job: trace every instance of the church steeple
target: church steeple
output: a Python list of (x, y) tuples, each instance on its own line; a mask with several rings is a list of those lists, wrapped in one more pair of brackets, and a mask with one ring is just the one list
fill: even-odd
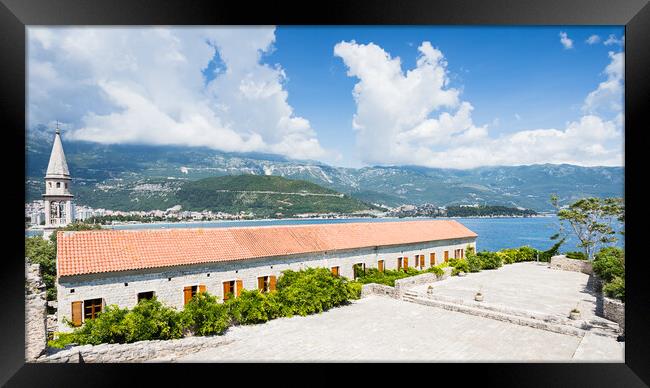
[(60, 131), (57, 123), (54, 142), (45, 178), (70, 178), (70, 176), (64, 152), (61, 140)]
[(73, 196), (70, 190), (71, 179), (62, 144), (59, 126), (57, 121), (54, 141), (45, 177), (45, 192), (43, 195), (45, 211), (45, 230), (44, 237), (56, 228), (64, 226), (73, 222), (74, 217), (73, 213), (74, 211), (72, 203)]

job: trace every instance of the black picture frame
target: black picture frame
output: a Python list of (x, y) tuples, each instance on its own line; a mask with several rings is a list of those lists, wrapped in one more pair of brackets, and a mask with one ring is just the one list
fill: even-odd
[[(645, 386), (650, 383), (649, 335), (650, 323), (650, 296), (642, 241), (643, 225), (648, 206), (644, 202), (644, 150), (650, 128), (647, 117), (650, 97), (650, 6), (646, 0), (609, 1), (605, 0), (513, 0), (401, 1), (375, 0), (302, 2), (227, 2), (204, 0), (185, 1), (117, 0), (110, 1), (84, 0), (0, 0), (0, 47), (2, 70), (0, 77), (0, 101), (4, 173), (10, 176), (3, 184), (6, 225), (3, 241), (12, 249), (2, 258), (0, 311), (1, 323), (0, 384), (11, 386), (105, 386), (146, 384), (158, 379), (168, 383), (171, 376), (181, 376), (186, 384), (212, 375), (214, 384), (224, 384), (224, 380), (266, 376), (271, 381), (301, 381), (305, 384), (324, 378), (340, 381), (344, 372), (356, 373), (368, 383), (372, 380), (384, 381), (387, 376), (416, 378), (421, 375), (437, 384), (444, 384), (443, 376), (453, 376), (461, 382), (477, 377), (483, 386), (596, 386), (610, 387)], [(33, 25), (269, 25), (346, 24), (581, 25), (625, 25), (625, 192), (627, 212), (625, 244), (628, 254), (627, 275), (625, 364), (598, 363), (440, 364), (378, 368), (374, 371), (349, 364), (328, 365), (326, 371), (309, 371), (312, 377), (297, 379), (287, 377), (296, 373), (296, 365), (273, 364), (253, 366), (246, 363), (237, 368), (222, 364), (144, 364), (62, 365), (26, 364), (24, 360), (24, 231), (17, 220), (23, 211), (25, 194), (18, 162), (25, 146), (25, 96), (26, 26)]]

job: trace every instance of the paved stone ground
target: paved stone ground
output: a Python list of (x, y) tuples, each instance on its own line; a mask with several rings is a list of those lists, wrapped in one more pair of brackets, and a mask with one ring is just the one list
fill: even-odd
[[(588, 275), (582, 273), (548, 268), (548, 263), (525, 262), (507, 265), (495, 270), (486, 270), (476, 273), (470, 273), (463, 277), (453, 277), (441, 282), (433, 283), (434, 294), (457, 298), (467, 301), (473, 301), (474, 295), (480, 288), (484, 297), (484, 302), (493, 305), (564, 317), (568, 316), (570, 312), (577, 304), (583, 319), (595, 319), (596, 297), (587, 289)], [(423, 285), (411, 288), (415, 291), (425, 292), (429, 285)]]
[[(322, 314), (304, 317), (282, 318), (259, 325), (232, 327), (225, 336), (231, 343), (176, 359), (158, 359), (152, 361), (211, 362), (264, 361), (434, 361), (514, 362), (523, 361), (571, 361), (581, 342), (581, 338), (551, 332), (378, 296), (370, 296), (343, 307), (336, 308)], [(587, 348), (585, 353), (592, 354)]]
[[(228, 344), (177, 358), (161, 358), (152, 361), (205, 362), (278, 361), (412, 361), (477, 362), (624, 362), (624, 344), (616, 342), (614, 337), (591, 332), (582, 337), (561, 334), (468, 314), (377, 296), (369, 296), (347, 306), (336, 308), (324, 313), (305, 317), (282, 318), (259, 325), (232, 327), (225, 335)], [(546, 264), (518, 263), (500, 268), (434, 283), (435, 293), (470, 301), (480, 286), (487, 302), (511, 308), (566, 317), (569, 311), (578, 304), (584, 318), (595, 319), (595, 298), (587, 289), (588, 274), (548, 269)], [(428, 284), (412, 288), (425, 293)]]

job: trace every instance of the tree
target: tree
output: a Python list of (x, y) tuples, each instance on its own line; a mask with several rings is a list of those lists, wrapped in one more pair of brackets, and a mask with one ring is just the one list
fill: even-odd
[[(602, 244), (614, 243), (618, 240), (615, 235), (616, 233), (612, 224), (616, 220), (624, 220), (624, 208), (622, 198), (596, 198), (592, 197), (581, 199), (573, 203), (566, 208), (558, 210), (558, 216), (561, 221), (567, 221), (569, 224), (573, 233), (579, 239), (578, 247), (582, 248), (585, 255), (589, 260), (593, 259), (594, 254)], [(557, 196), (551, 196), (551, 201), (557, 208)]]

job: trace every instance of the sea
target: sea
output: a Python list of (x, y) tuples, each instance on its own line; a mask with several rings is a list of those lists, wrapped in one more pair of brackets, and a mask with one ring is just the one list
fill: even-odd
[[(436, 219), (454, 219), (478, 234), (477, 245), (477, 250), (495, 251), (506, 248), (514, 248), (526, 245), (541, 250), (548, 250), (555, 242), (549, 238), (558, 232), (560, 223), (557, 216), (525, 217), (440, 218)], [(127, 224), (117, 225), (106, 225), (105, 228), (124, 230), (136, 229), (189, 228), (239, 227), (250, 226), (297, 225), (336, 223), (371, 222), (383, 222), (434, 219), (418, 217), (419, 218), (348, 218), (326, 219), (281, 219), (257, 220), (206, 221), (163, 223)], [(575, 251), (582, 250), (577, 247), (578, 240), (573, 236), (569, 236), (561, 248), (561, 252)], [(26, 230), (26, 236), (40, 235), (43, 231), (33, 230)], [(616, 245), (623, 248), (624, 242), (623, 236), (617, 233), (618, 240)], [(616, 229), (621, 230), (622, 225), (616, 224)]]

